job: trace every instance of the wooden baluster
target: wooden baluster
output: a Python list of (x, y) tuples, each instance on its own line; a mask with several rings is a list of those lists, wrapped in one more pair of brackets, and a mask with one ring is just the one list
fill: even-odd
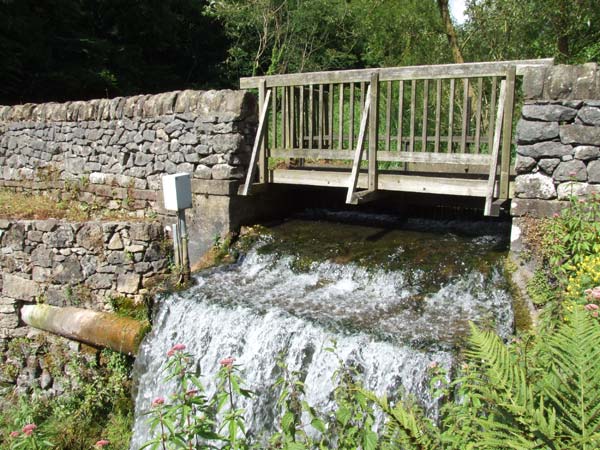
[(266, 81), (263, 79), (259, 85), (259, 110), (261, 114), (265, 114), (265, 119), (263, 125), (265, 129), (261, 144), (259, 150), (259, 159), (258, 163), (259, 175), (259, 183), (265, 183), (268, 181), (268, 158), (266, 153), (268, 146), (268, 122), (266, 118), (266, 113), (263, 111), (266, 107), (268, 110), (268, 104), (265, 103), (266, 97)]
[(309, 97), (308, 120), (308, 124), (309, 130), (308, 134), (309, 138), (308, 148), (313, 149), (314, 142), (313, 137), (314, 107), (314, 94), (313, 96), (314, 89), (314, 85), (310, 83), (309, 88)]
[(476, 109), (477, 113), (476, 113), (475, 136), (475, 144), (474, 142), (475, 149), (475, 153), (479, 154), (481, 152), (480, 148), (481, 132), (482, 106), (483, 88), (483, 80), (480, 76), (478, 79), (477, 91), (478, 89), (477, 98)]
[(361, 110), (365, 102), (365, 82), (360, 82), (360, 100)]
[(511, 156), (513, 120), (514, 108), (515, 85), (516, 77), (516, 66), (510, 66), (507, 72), (506, 81), (506, 94), (504, 112), (502, 148), (500, 167), (500, 188), (499, 199), (507, 199), (509, 195), (509, 183)]
[(442, 93), (442, 80), (438, 79), (436, 82), (436, 113), (435, 111), (436, 116), (435, 121), (436, 121), (435, 128), (435, 133), (434, 152), (438, 153), (440, 149), (441, 120)]
[(494, 137), (494, 127), (496, 111), (497, 91), (498, 81), (498, 77), (494, 76), (492, 79), (492, 83), (491, 98), (489, 107), (490, 109), (488, 131), (488, 154), (492, 152)]
[(344, 84), (340, 82), (339, 86), (339, 100), (338, 123), (338, 149), (341, 150), (345, 147), (343, 145), (344, 135), (343, 137), (344, 129)]
[(290, 89), (290, 148), (297, 148), (296, 141), (296, 99), (296, 90), (295, 86), (291, 86)]
[(429, 105), (428, 107), (429, 95), (429, 79), (424, 80), (423, 93), (423, 113), (422, 124), (421, 151), (426, 153), (427, 149), (428, 129), (428, 111)]
[(455, 79), (451, 79), (450, 82), (449, 105), (448, 127), (448, 131), (447, 152), (449, 153), (453, 153), (453, 137), (454, 115), (455, 88)]
[(397, 151), (403, 151), (402, 138), (403, 140), (403, 114), (404, 92), (404, 81), (400, 79), (399, 84), (399, 90), (398, 111), (398, 115), (397, 138)]
[(324, 123), (324, 102), (323, 100), (324, 88), (323, 84), (319, 84), (318, 108), (318, 149), (323, 149)]
[[(355, 128), (354, 119), (355, 97), (355, 83), (351, 81), (350, 86), (350, 97), (349, 104), (350, 102), (349, 119), (349, 148), (354, 150), (354, 132)], [(362, 111), (362, 104), (361, 109)]]
[(301, 84), (300, 88), (299, 99), (299, 125), (300, 143), (299, 147), (302, 149), (306, 148), (305, 145), (305, 132), (304, 125), (305, 109), (304, 94), (305, 86)]
[(470, 107), (469, 86), (469, 79), (464, 77), (463, 82), (463, 95), (462, 116), (461, 137), (460, 152), (464, 154), (466, 151), (466, 146), (467, 138), (469, 127), (469, 111)]
[(410, 129), (409, 148), (409, 152), (414, 152), (415, 136), (415, 130), (416, 108), (416, 80), (411, 80), (411, 93), (410, 116)]
[(327, 148), (333, 149), (333, 134), (334, 136), (333, 127), (333, 121), (334, 99), (334, 85), (330, 83), (329, 85), (328, 98), (328, 144)]
[(287, 148), (287, 114), (287, 87), (282, 87), (282, 120), (281, 139), (283, 148)]
[(368, 188), (371, 192), (377, 190), (378, 186), (377, 147), (378, 149), (378, 120), (379, 76), (377, 72), (376, 72), (371, 75), (370, 92), (370, 101), (369, 128), (369, 142), (368, 165)]
[(392, 92), (392, 82), (387, 80), (386, 110), (386, 121), (385, 144), (385, 151), (390, 151), (391, 141), (391, 114)]
[(278, 142), (278, 126), (277, 122), (278, 122), (277, 99), (278, 88), (273, 86), (272, 91), (272, 112), (273, 110), (272, 119), (272, 126), (273, 130), (272, 134), (273, 140), (272, 144), (273, 148), (277, 148)]

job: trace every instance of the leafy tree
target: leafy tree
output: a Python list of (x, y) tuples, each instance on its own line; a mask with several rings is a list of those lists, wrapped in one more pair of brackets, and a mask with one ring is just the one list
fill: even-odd
[(600, 12), (596, 0), (469, 0), (467, 11), (469, 18), (464, 28), (462, 42), (468, 58), (475, 60), (550, 57), (555, 56), (559, 62), (570, 63), (581, 63), (589, 61), (600, 61)]
[(227, 34), (232, 41), (227, 62), (228, 74), (232, 79), (246, 75), (289, 73), (352, 67), (358, 60), (356, 49), (359, 42), (352, 9), (345, 0), (222, 0), (212, 2), (208, 10), (210, 14), (222, 20)]
[(201, 0), (136, 0), (125, 2), (114, 0), (55, 0), (51, 3), (32, 0), (4, 0), (0, 5), (0, 55), (3, 63), (0, 67), (0, 104), (33, 101), (58, 101), (155, 92), (204, 86), (217, 84), (220, 64), (225, 58), (227, 43), (219, 23), (203, 14), (205, 3)]
[(405, 1), (391, 0), (359, 0), (354, 3), (354, 11), (364, 44), (363, 53), (361, 58), (367, 66), (377, 67), (445, 63), (452, 61), (452, 54), (446, 40), (445, 32), (436, 1), (409, 0)]

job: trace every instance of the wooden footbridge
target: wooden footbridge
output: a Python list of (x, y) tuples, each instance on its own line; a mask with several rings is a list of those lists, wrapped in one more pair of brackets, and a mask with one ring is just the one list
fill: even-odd
[(258, 89), (259, 121), (247, 177), (240, 193), (247, 195), (269, 184), (285, 184), (342, 187), (347, 188), (346, 203), (355, 204), (375, 199), (382, 191), (415, 192), (485, 198), (484, 215), (497, 215), (501, 204), (512, 197), (512, 149), (515, 100), (519, 78), (527, 67), (553, 64), (553, 59), (531, 60), (319, 72), (244, 78), (239, 81), (242, 89)]

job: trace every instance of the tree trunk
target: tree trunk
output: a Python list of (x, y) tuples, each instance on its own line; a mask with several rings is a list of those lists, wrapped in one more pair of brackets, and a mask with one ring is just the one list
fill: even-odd
[(451, 19), (448, 0), (437, 0), (437, 2), (445, 29), (445, 32), (452, 52), (454, 63), (464, 63), (464, 59), (462, 53), (458, 44), (458, 41), (455, 29)]
[(558, 50), (561, 54), (565, 61), (569, 59), (571, 55), (570, 54), (569, 41), (569, 37), (566, 35), (562, 35), (558, 37), (557, 42), (557, 46)]

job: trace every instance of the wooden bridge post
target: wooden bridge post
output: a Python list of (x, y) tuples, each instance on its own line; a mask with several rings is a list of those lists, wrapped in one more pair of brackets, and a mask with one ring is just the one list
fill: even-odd
[[(261, 141), (259, 152), (259, 183), (262, 184), (266, 183), (268, 180), (268, 159), (266, 155), (267, 142), (268, 138), (268, 131), (265, 130), (264, 136)], [(259, 117), (267, 107), (265, 103), (266, 89), (266, 83), (265, 79), (262, 79), (259, 84)], [(266, 121), (266, 114), (265, 119)]]
[[(266, 120), (272, 89), (267, 91), (265, 97), (266, 85), (264, 78), (259, 85), (259, 120), (257, 132), (252, 151), (245, 182), (240, 194), (246, 196), (250, 194), (251, 188), (253, 182), (257, 164), (258, 161), (260, 184), (264, 186), (268, 179), (268, 161), (266, 153), (266, 146), (264, 142), (267, 128)], [(260, 99), (263, 99), (261, 103)], [(261, 95), (261, 90), (263, 94)]]
[(373, 192), (377, 190), (378, 186), (378, 173), (377, 158), (378, 136), (378, 118), (379, 76), (379, 72), (375, 72), (371, 75), (370, 82), (370, 98), (369, 131), (368, 164), (368, 190)]
[(513, 65), (508, 67), (506, 78), (506, 93), (504, 111), (503, 136), (500, 170), (500, 180), (499, 199), (504, 200), (508, 199), (509, 195), (509, 181), (511, 157), (511, 152), (513, 132), (513, 123), (516, 73), (516, 67)]

